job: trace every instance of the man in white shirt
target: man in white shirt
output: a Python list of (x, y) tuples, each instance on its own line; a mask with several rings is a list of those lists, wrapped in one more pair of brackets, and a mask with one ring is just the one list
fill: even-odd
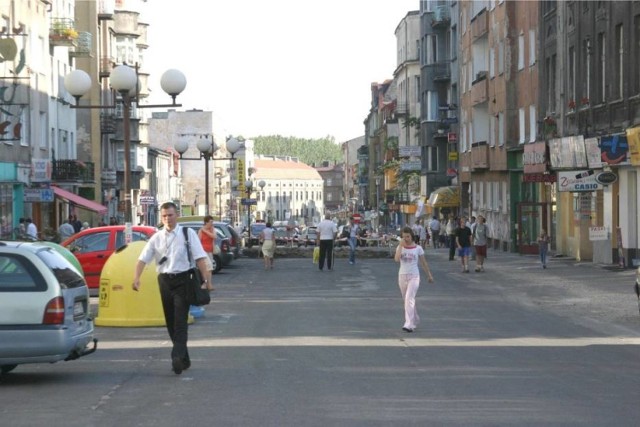
[(434, 216), (429, 225), (429, 227), (431, 231), (431, 236), (434, 248), (438, 248), (440, 243), (439, 239), (441, 226), (440, 222), (436, 216)]
[(58, 232), (60, 236), (61, 242), (63, 242), (74, 234), (75, 234), (75, 231), (72, 224), (71, 223), (71, 217), (69, 220), (65, 220), (65, 222), (59, 227)]
[[(155, 260), (164, 315), (168, 332), (173, 344), (171, 355), (172, 359), (172, 368), (175, 374), (180, 374), (191, 366), (191, 363), (187, 347), (189, 306), (185, 298), (185, 287), (190, 279), (191, 264), (186, 248), (188, 244), (202, 278), (210, 277), (206, 261), (208, 257), (194, 229), (187, 229), (188, 243), (185, 239), (181, 226), (177, 224), (177, 206), (171, 202), (166, 202), (160, 206), (160, 216), (164, 227), (153, 235), (146, 244), (139, 257), (136, 266), (133, 285), (134, 291), (138, 291), (141, 285), (140, 278), (145, 267), (150, 263)], [(208, 279), (203, 279), (202, 286), (208, 285)]]
[(317, 243), (319, 246), (319, 270), (322, 271), (325, 263), (325, 258), (327, 261), (327, 266), (328, 270), (332, 270), (333, 258), (333, 245), (338, 231), (335, 223), (330, 220), (330, 215), (326, 214), (324, 219), (317, 225)]
[(26, 230), (26, 234), (34, 239), (38, 240), (38, 233), (37, 226), (33, 223), (31, 218), (27, 218), (26, 221), (27, 225)]

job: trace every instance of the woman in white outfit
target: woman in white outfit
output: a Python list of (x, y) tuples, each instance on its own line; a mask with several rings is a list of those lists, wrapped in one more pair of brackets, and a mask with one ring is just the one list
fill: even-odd
[(405, 322), (403, 327), (403, 331), (410, 333), (417, 327), (420, 319), (417, 311), (415, 298), (419, 287), (420, 279), (420, 272), (418, 266), (418, 262), (428, 277), (428, 282), (433, 283), (433, 277), (425, 257), (423, 248), (415, 243), (413, 231), (410, 227), (404, 227), (402, 231), (402, 238), (398, 246), (394, 257), (395, 261), (400, 263), (398, 281), (404, 303), (405, 317)]
[(275, 240), (275, 235), (274, 231), (270, 222), (266, 222), (266, 226), (260, 234), (259, 240), (262, 245), (262, 250), (264, 261), (264, 266), (265, 270), (273, 269), (273, 260), (275, 253), (275, 249), (276, 245)]

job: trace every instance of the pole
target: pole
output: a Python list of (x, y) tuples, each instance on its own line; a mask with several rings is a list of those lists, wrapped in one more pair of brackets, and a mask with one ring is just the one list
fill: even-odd
[(123, 125), (124, 159), (124, 168), (123, 187), (125, 207), (125, 223), (132, 221), (131, 215), (130, 184), (131, 167), (130, 162), (130, 98), (128, 93), (123, 93)]
[(205, 211), (205, 215), (209, 215), (209, 162), (210, 156), (206, 153), (204, 157), (205, 161)]
[(247, 222), (248, 234), (249, 242), (251, 241), (251, 237), (250, 216), (251, 205), (249, 203), (250, 198), (251, 194), (251, 187), (247, 186), (246, 190), (247, 198), (247, 203), (246, 207), (247, 211)]
[[(231, 153), (231, 162), (229, 170), (230, 170), (229, 179), (229, 216), (231, 224), (235, 223), (234, 222), (234, 219), (232, 207), (233, 207), (232, 203), (233, 195), (233, 189), (232, 187), (234, 175), (234, 154), (236, 153)], [(242, 221), (237, 221), (240, 222)]]

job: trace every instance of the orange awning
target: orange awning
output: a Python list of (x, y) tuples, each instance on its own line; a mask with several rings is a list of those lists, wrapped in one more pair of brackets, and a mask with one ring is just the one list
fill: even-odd
[(104, 214), (108, 211), (107, 207), (102, 205), (98, 203), (84, 198), (74, 193), (62, 189), (58, 187), (52, 186), (51, 188), (56, 196), (76, 205), (78, 207), (90, 210), (99, 214)]
[(430, 194), (429, 199), (427, 204), (433, 208), (454, 207), (459, 207), (460, 203), (460, 192), (459, 187), (455, 186), (448, 186), (446, 187), (441, 187), (435, 190)]

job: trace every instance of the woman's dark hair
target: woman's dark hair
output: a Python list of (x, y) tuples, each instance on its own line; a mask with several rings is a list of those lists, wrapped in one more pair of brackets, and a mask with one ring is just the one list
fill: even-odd
[(402, 228), (402, 234), (406, 233), (411, 235), (412, 240), (415, 236), (412, 228), (408, 226), (406, 226)]
[(213, 221), (214, 217), (210, 215), (206, 215), (203, 220), (204, 224), (206, 224), (210, 221)]
[(266, 225), (266, 227), (271, 228), (272, 225), (271, 222), (267, 222)]

